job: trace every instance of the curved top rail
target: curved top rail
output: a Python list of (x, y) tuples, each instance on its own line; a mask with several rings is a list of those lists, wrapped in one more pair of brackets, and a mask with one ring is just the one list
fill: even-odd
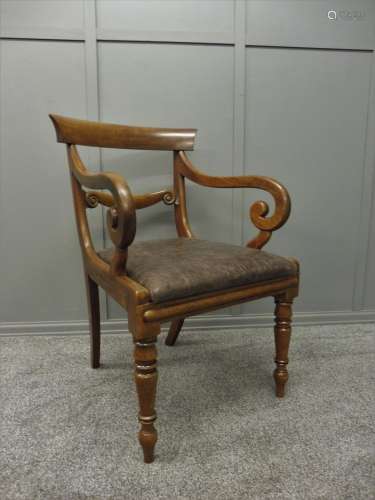
[(154, 128), (122, 125), (82, 120), (53, 114), (49, 114), (55, 128), (58, 142), (70, 144), (110, 148), (152, 150), (193, 150), (197, 129), (159, 128)]

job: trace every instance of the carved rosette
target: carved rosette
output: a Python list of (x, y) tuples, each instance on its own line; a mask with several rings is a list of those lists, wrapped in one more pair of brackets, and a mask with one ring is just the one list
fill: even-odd
[(172, 205), (176, 203), (176, 197), (175, 193), (170, 191), (166, 191), (163, 196), (162, 199), (163, 203), (167, 205)]
[(99, 203), (99, 199), (98, 198), (94, 192), (86, 192), (85, 196), (86, 206), (89, 208), (95, 208), (97, 207)]

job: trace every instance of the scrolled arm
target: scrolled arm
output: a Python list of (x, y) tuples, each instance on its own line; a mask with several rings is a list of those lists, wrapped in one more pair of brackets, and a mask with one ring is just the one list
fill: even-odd
[(83, 187), (93, 189), (104, 189), (110, 191), (113, 202), (107, 212), (107, 226), (110, 237), (115, 247), (115, 253), (113, 258), (112, 269), (115, 273), (120, 274), (125, 272), (125, 268), (127, 253), (127, 249), (133, 241), (136, 233), (136, 212), (135, 203), (130, 188), (124, 179), (117, 173), (111, 172), (91, 173), (85, 166), (81, 160), (75, 146), (70, 146), (70, 167), (72, 174)]
[(184, 152), (179, 152), (178, 170), (181, 175), (196, 183), (207, 187), (226, 188), (254, 188), (263, 190), (271, 194), (275, 203), (275, 212), (268, 218), (269, 208), (268, 204), (264, 201), (257, 201), (252, 204), (249, 211), (250, 219), (259, 231), (258, 235), (247, 243), (247, 247), (258, 248), (262, 248), (270, 239), (273, 231), (281, 227), (287, 220), (290, 214), (291, 207), (289, 194), (285, 187), (277, 181), (269, 177), (257, 176), (235, 176), (221, 177), (208, 175), (198, 170), (190, 161)]

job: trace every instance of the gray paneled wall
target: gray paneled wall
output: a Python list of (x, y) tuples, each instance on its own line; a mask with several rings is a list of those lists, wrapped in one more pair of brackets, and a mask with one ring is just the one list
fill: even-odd
[[(368, 100), (372, 60), (369, 52), (288, 49), (251, 47), (247, 49), (247, 73), (246, 173), (258, 173), (267, 172), (287, 185), (293, 196), (293, 211), (289, 222), (284, 230), (280, 230), (270, 244), (270, 250), (300, 255), (304, 286), (297, 306), (299, 310), (306, 310), (312, 306), (319, 310), (350, 310), (352, 306), (358, 241), (364, 156), (364, 139), (366, 131)], [(327, 283), (321, 285), (322, 275)]]
[[(300, 0), (253, 1), (229, 0), (0, 0), (0, 93), (1, 100), (0, 217), (0, 333), (84, 331), (86, 314), (80, 258), (73, 218), (64, 147), (57, 144), (47, 114), (51, 112), (105, 121), (156, 126), (191, 126), (200, 129), (196, 149), (191, 156), (195, 162), (210, 173), (221, 175), (262, 174), (278, 178), (289, 188), (294, 205), (289, 223), (272, 238), (269, 250), (299, 257), (302, 265), (302, 290), (296, 305), (296, 319), (301, 322), (358, 321), (375, 319), (375, 205), (374, 201), (375, 127), (375, 3), (371, 0)], [(263, 193), (216, 191), (187, 185), (192, 224), (198, 236), (243, 244), (254, 232), (248, 217), (248, 205)], [(171, 155), (155, 152), (92, 150), (83, 152), (92, 169), (117, 169), (126, 177), (136, 193), (171, 185)], [(190, 325), (211, 326), (270, 322), (272, 307), (269, 299), (190, 321)], [(172, 210), (159, 205), (139, 213), (139, 238), (174, 236)], [(107, 331), (123, 327), (124, 312), (103, 296), (102, 315)], [(107, 245), (101, 210), (89, 214), (97, 246)]]

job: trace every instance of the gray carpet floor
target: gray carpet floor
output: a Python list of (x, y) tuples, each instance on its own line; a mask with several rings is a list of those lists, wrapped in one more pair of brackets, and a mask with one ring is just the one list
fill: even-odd
[(172, 348), (159, 343), (158, 428), (157, 460), (151, 465), (143, 465), (136, 435), (138, 427), (135, 391), (133, 386), (130, 337), (125, 335), (103, 335), (103, 367), (95, 371), (88, 368), (88, 340), (85, 336), (27, 337), (0, 338), (0, 499), (62, 499), (211, 499), (220, 500), (243, 499), (340, 499), (374, 499), (374, 366), (375, 328), (371, 325), (295, 327), (290, 352), (288, 392), (284, 400), (275, 399), (273, 391), (273, 336), (270, 328), (211, 332), (183, 332), (176, 346)]

